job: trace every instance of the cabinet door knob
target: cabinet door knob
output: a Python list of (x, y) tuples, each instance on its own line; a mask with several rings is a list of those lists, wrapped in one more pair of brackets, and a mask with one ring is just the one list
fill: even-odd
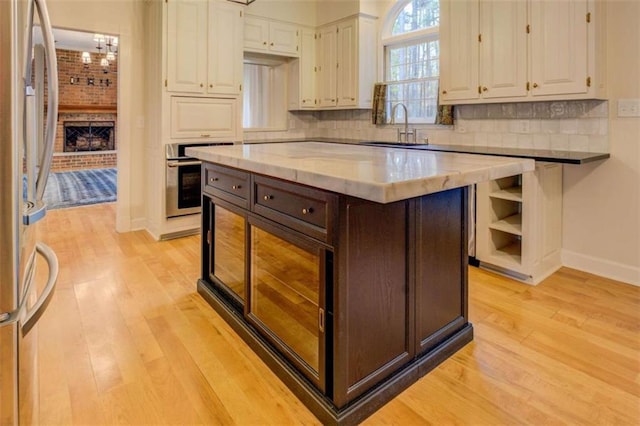
[(305, 215), (310, 214), (314, 211), (313, 210), (312, 208), (303, 208), (302, 210), (302, 214)]
[(355, 101), (355, 97), (354, 99), (352, 96), (351, 101)]
[(237, 190), (237, 189), (241, 189), (241, 185), (234, 185), (233, 184), (232, 189)]
[(272, 42), (271, 41), (270, 46), (274, 46), (274, 43)]
[(488, 90), (488, 88), (486, 87), (482, 87), (482, 91), (485, 92), (489, 91)]
[(273, 196), (271, 195), (266, 195), (262, 198), (266, 201), (273, 199)]
[(209, 84), (209, 88), (213, 88), (213, 84)]
[(201, 88), (205, 86), (204, 85), (202, 82), (200, 85)]
[(267, 43), (266, 40), (265, 42), (264, 40), (263, 45), (265, 45), (266, 47)]
[(539, 87), (537, 83), (533, 83), (533, 88), (538, 88)]
[(210, 184), (211, 183), (218, 181), (218, 178), (214, 177), (210, 177), (209, 180)]

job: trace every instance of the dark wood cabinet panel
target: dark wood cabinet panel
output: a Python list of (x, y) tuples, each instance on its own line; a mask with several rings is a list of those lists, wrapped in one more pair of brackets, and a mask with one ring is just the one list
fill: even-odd
[(419, 351), (429, 350), (445, 339), (461, 329), (467, 322), (466, 294), (467, 290), (467, 260), (466, 199), (467, 195), (466, 188), (440, 192), (417, 200), (416, 281), (416, 331), (419, 344)]
[(339, 227), (341, 244), (337, 250), (338, 266), (337, 284), (334, 289), (337, 308), (334, 313), (335, 343), (335, 385), (334, 401), (339, 407), (362, 393), (409, 361), (413, 356), (413, 341), (411, 328), (412, 314), (409, 304), (409, 282), (407, 249), (407, 201), (384, 205), (356, 199), (347, 199), (341, 209)]

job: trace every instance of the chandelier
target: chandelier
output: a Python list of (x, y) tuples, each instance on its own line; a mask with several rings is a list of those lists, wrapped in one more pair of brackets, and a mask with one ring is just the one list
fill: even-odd
[[(104, 73), (108, 73), (110, 63), (114, 62), (116, 59), (118, 51), (118, 37), (100, 34), (94, 34), (93, 41), (97, 43), (96, 49), (97, 51), (97, 55), (96, 59), (99, 60), (100, 64)], [(85, 70), (88, 66), (92, 61), (90, 52), (84, 51), (81, 56), (82, 63), (84, 64)]]

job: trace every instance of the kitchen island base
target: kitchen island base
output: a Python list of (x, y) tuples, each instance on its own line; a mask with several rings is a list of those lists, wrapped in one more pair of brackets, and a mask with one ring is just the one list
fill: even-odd
[(353, 425), (361, 422), (426, 374), (436, 367), (473, 339), (473, 327), (469, 322), (460, 330), (433, 349), (404, 367), (394, 374), (343, 408), (338, 409), (287, 361), (280, 354), (257, 330), (245, 321), (225, 295), (204, 280), (198, 280), (198, 292), (212, 307), (301, 401), (324, 425)]

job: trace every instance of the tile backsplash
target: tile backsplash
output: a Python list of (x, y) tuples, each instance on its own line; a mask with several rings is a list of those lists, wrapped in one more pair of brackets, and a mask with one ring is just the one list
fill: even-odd
[[(523, 103), (468, 105), (457, 106), (455, 112), (455, 126), (423, 125), (409, 125), (418, 131), (417, 143), (424, 143), (427, 137), (430, 144), (442, 144), (565, 150), (574, 151), (609, 152), (608, 129), (608, 101), (587, 100), (581, 101), (537, 102)], [(272, 132), (245, 132), (245, 141), (323, 137), (328, 138), (366, 140), (395, 141), (397, 125), (372, 125), (370, 110), (334, 110), (328, 111), (298, 111), (288, 113), (288, 130)]]

